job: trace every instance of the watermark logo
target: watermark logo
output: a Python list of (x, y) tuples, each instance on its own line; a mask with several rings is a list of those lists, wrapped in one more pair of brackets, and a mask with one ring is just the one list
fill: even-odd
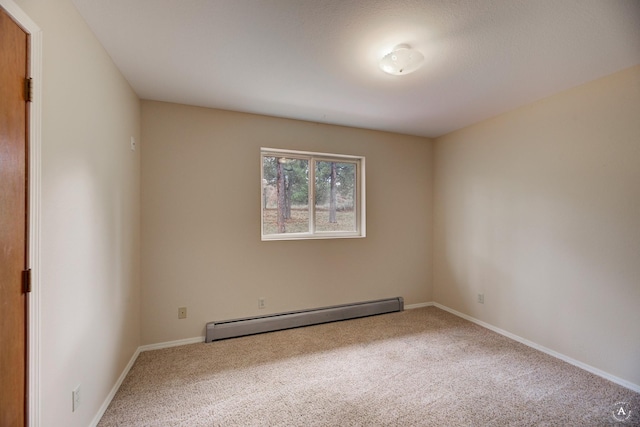
[(631, 407), (629, 403), (625, 402), (617, 402), (612, 408), (612, 416), (616, 421), (623, 422), (629, 419), (631, 415)]

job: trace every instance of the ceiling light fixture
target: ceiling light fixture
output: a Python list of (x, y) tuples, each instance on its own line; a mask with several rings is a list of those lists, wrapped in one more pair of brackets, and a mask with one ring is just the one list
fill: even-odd
[(386, 73), (394, 75), (401, 75), (408, 74), (418, 69), (424, 60), (424, 56), (419, 51), (410, 48), (410, 46), (406, 44), (400, 44), (393, 48), (393, 50), (382, 58), (379, 64), (380, 68)]

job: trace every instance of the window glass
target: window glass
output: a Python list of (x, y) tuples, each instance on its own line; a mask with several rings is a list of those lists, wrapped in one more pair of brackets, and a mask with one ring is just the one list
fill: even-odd
[(272, 149), (262, 148), (261, 154), (262, 240), (280, 240), (326, 238), (365, 237), (364, 183), (364, 158), (356, 156)]
[(316, 231), (356, 231), (356, 200), (355, 196), (356, 174), (356, 165), (352, 163), (329, 161), (317, 161), (315, 169), (315, 223)]
[(306, 233), (310, 232), (309, 197), (309, 161), (305, 159), (269, 156), (263, 156), (263, 198), (263, 234), (296, 233)]

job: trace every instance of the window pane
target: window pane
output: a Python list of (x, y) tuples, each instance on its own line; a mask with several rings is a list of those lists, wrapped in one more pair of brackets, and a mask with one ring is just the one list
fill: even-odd
[(356, 167), (355, 163), (343, 162), (317, 161), (315, 171), (315, 223), (316, 231), (356, 231), (355, 191), (356, 185)]
[(270, 156), (263, 156), (263, 234), (275, 234), (309, 232), (309, 206), (308, 201), (309, 181), (308, 177), (309, 161), (305, 159), (300, 159)]

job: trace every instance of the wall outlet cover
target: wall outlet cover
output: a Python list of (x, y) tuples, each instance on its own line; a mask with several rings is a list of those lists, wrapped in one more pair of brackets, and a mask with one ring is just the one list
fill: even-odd
[(178, 319), (183, 319), (187, 318), (187, 308), (185, 307), (179, 307), (178, 310)]

